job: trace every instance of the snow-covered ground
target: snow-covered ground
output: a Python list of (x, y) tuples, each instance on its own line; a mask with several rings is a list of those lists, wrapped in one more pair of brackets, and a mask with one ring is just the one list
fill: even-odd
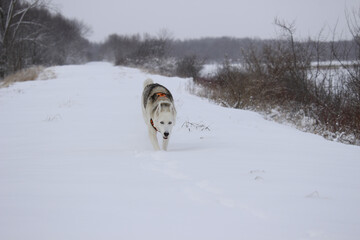
[[(256, 113), (219, 107), (186, 92), (187, 80), (146, 74), (139, 70), (113, 66), (107, 63), (91, 63), (87, 65), (55, 67), (47, 69), (44, 75), (57, 77), (52, 79), (17, 83), (8, 88), (0, 89), (0, 239), (9, 240), (105, 240), (182, 239), (190, 240), (289, 239), (360, 239), (360, 148), (329, 141), (317, 136), (266, 120)], [(141, 114), (140, 101), (143, 81), (148, 77), (166, 86), (173, 92), (179, 117), (167, 152), (153, 152)]]

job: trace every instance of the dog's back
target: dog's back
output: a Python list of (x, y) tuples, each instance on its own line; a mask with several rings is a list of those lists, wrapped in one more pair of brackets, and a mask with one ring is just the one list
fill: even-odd
[(172, 95), (169, 90), (165, 87), (157, 83), (152, 83), (154, 82), (150, 79), (146, 79), (144, 83), (143, 98), (143, 104), (144, 108), (146, 108), (149, 100), (152, 104), (160, 98), (166, 98), (168, 101), (173, 102), (173, 98)]

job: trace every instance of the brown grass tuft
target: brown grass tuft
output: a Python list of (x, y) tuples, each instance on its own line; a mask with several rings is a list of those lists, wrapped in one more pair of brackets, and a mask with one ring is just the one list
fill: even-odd
[(32, 81), (37, 79), (39, 75), (44, 69), (44, 67), (40, 66), (35, 66), (29, 68), (23, 69), (15, 73), (9, 75), (5, 77), (3, 81), (0, 85), (0, 87), (8, 87), (12, 84), (16, 82)]

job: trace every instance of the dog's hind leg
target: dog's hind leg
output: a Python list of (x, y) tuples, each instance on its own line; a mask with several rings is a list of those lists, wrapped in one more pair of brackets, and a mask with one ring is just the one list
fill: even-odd
[(150, 126), (148, 130), (149, 134), (150, 140), (153, 146), (156, 151), (159, 151), (160, 149), (157, 137), (156, 134), (158, 133), (151, 127), (150, 129)]

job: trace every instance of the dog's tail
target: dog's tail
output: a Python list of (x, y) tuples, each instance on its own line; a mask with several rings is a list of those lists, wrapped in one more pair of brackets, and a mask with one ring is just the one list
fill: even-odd
[(154, 83), (152, 79), (149, 78), (145, 80), (143, 84), (144, 89), (146, 86)]

